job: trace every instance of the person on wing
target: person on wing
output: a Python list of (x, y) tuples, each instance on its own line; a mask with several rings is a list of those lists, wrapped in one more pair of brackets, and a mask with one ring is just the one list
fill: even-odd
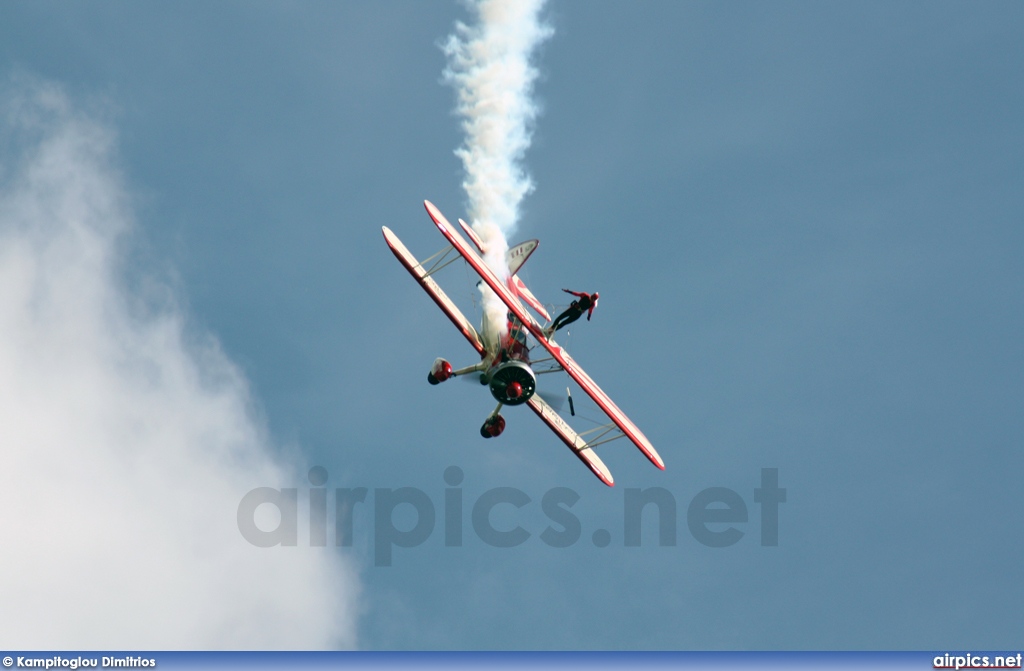
[(576, 296), (578, 300), (574, 300), (567, 309), (558, 316), (547, 330), (552, 334), (559, 329), (577, 320), (582, 316), (584, 311), (587, 311), (587, 320), (590, 321), (593, 312), (597, 304), (599, 296), (598, 291), (591, 294), (584, 292), (576, 292), (566, 289), (561, 289), (565, 292)]

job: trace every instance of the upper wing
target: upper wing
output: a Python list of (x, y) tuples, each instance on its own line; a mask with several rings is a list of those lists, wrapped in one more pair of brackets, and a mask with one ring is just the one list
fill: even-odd
[(537, 338), (560, 364), (565, 371), (598, 405), (626, 437), (638, 447), (651, 462), (661, 470), (665, 469), (664, 463), (660, 456), (648, 439), (640, 430), (618, 407), (608, 396), (571, 357), (568, 353), (556, 343), (549, 340), (541, 333)]
[(486, 351), (481, 338), (475, 329), (459, 309), (442, 290), (419, 261), (410, 253), (404, 245), (388, 227), (382, 227), (384, 237), (388, 245), (396, 257), (424, 289), (467, 339), (482, 357)]
[(545, 336), (541, 327), (483, 261), (457, 232), (432, 203), (425, 201), (425, 206), (429, 214), (442, 233), (530, 332), (551, 354), (573, 380), (593, 399), (624, 435), (634, 443), (655, 466), (664, 471), (664, 462), (648, 439), (571, 357), (565, 350)]

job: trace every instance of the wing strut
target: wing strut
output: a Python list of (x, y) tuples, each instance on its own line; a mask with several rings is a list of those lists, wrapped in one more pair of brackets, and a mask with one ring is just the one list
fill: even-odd
[[(393, 232), (388, 227), (382, 227), (385, 240), (395, 256), (424, 289), (481, 356), (485, 355), (485, 349), (482, 339), (461, 311), (444, 292), (437, 283), (430, 275), (441, 268), (434, 267), (429, 271), (425, 270), (422, 263), (415, 258)], [(450, 248), (432, 256), (428, 261), (442, 253), (446, 255)], [(435, 263), (435, 267), (444, 260), (444, 256)], [(455, 256), (452, 261), (459, 257)]]

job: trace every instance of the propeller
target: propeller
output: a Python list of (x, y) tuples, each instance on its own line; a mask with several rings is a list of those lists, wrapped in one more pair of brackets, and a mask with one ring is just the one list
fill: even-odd
[(557, 412), (561, 410), (565, 402), (565, 398), (558, 394), (547, 392), (537, 391), (536, 394), (540, 397)]
[[(540, 391), (536, 392), (541, 398), (557, 412), (560, 412), (564, 406), (567, 399), (569, 400), (570, 411), (573, 416), (575, 415), (573, 403), (568, 386), (566, 389), (566, 397), (554, 392)], [(485, 386), (487, 383), (482, 373), (470, 373), (462, 375), (455, 376), (455, 378), (475, 386)]]

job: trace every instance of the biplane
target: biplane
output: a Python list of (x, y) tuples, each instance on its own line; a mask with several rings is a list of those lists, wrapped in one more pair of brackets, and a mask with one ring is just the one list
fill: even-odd
[[(428, 382), (435, 385), (460, 376), (476, 375), (482, 385), (487, 385), (497, 404), (479, 431), (484, 438), (498, 437), (505, 428), (505, 420), (500, 411), (505, 406), (527, 405), (603, 483), (613, 487), (614, 480), (608, 468), (592, 449), (597, 446), (625, 436), (658, 468), (664, 470), (664, 462), (646, 436), (553, 338), (554, 333), (543, 326), (526, 310), (527, 305), (548, 323), (551, 319), (543, 304), (539, 302), (518, 276), (518, 271), (538, 246), (538, 240), (530, 240), (509, 249), (505, 256), (508, 272), (504, 280), (479, 256), (486, 251), (484, 242), (467, 223), (459, 219), (460, 226), (473, 244), (468, 243), (431, 202), (424, 201), (425, 208), (449, 245), (423, 262), (418, 261), (390, 229), (383, 226), (383, 235), (392, 252), (463, 335), (481, 358), (478, 363), (456, 370), (443, 357), (435, 360), (427, 376)], [(460, 255), (507, 308), (507, 329), (488, 328), (486, 309), (481, 330), (476, 329), (431, 276), (457, 259)], [(596, 404), (611, 422), (578, 434), (537, 391), (537, 375), (564, 371)], [(548, 356), (531, 358), (530, 336), (540, 345)], [(454, 249), (458, 256), (448, 258)]]

